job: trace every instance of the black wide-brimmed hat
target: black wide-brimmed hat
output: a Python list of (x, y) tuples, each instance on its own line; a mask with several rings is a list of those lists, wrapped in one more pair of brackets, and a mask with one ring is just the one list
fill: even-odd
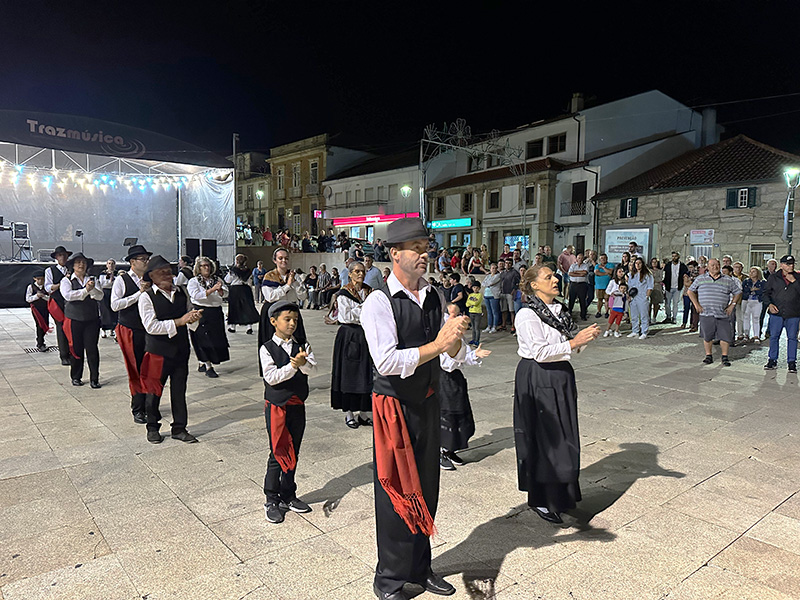
[(92, 267), (94, 263), (94, 259), (85, 256), (81, 251), (70, 256), (69, 260), (68, 260), (67, 264), (70, 269), (73, 269), (74, 263), (77, 260), (82, 259), (87, 262), (87, 271)]
[(51, 258), (55, 259), (57, 254), (62, 253), (66, 253), (68, 256), (72, 253), (65, 248), (65, 247), (60, 245), (56, 247), (54, 251), (50, 254)]
[(292, 302), (286, 301), (278, 301), (268, 308), (268, 317), (271, 318), (277, 314), (281, 312), (287, 311), (296, 312), (299, 314), (300, 310), (298, 306)]
[(389, 223), (387, 230), (387, 236), (384, 242), (390, 245), (421, 239), (428, 240), (429, 235), (428, 231), (423, 222), (420, 218), (403, 218)]
[(134, 257), (142, 255), (152, 256), (153, 252), (148, 252), (143, 245), (134, 245), (129, 248), (128, 255), (124, 258), (128, 263)]
[(143, 276), (143, 281), (151, 282), (150, 273), (153, 271), (158, 270), (164, 268), (168, 268), (172, 269), (171, 263), (165, 259), (160, 255), (151, 255), (151, 256)]

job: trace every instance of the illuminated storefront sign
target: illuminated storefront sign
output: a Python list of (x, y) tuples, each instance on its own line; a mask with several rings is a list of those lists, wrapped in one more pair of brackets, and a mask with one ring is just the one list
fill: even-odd
[(444, 229), (453, 228), (472, 227), (472, 218), (459, 218), (457, 219), (453, 219), (432, 221), (430, 224), (430, 229)]
[(373, 215), (346, 217), (332, 220), (334, 227), (370, 225), (378, 223), (389, 223), (406, 217), (413, 218), (419, 218), (419, 213), (399, 213), (401, 214), (381, 215)]

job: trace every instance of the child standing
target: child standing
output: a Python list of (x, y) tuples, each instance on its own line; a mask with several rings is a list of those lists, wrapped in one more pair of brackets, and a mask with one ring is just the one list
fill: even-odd
[[(455, 470), (455, 466), (462, 466), (464, 462), (455, 451), (466, 449), (470, 438), (475, 432), (475, 424), (468, 393), (467, 382), (458, 363), (445, 353), (440, 356), (441, 373), (439, 379), (438, 397), (440, 404), (441, 439), (440, 446), (440, 466), (442, 470)], [(481, 365), (481, 360), (489, 355), (491, 351), (482, 349), (479, 345), (476, 349), (468, 348), (463, 365)], [(449, 318), (460, 317), (460, 311), (457, 305), (449, 303), (447, 307)]]
[(270, 322), (275, 329), (273, 337), (262, 345), (259, 351), (265, 385), (265, 413), (266, 427), (270, 443), (270, 452), (264, 484), (266, 520), (272, 523), (282, 523), (286, 511), (307, 513), (312, 510), (310, 506), (296, 497), (295, 475), (298, 455), (305, 427), (306, 416), (304, 402), (309, 395), (308, 375), (315, 372), (316, 361), (308, 343), (300, 347), (293, 335), (297, 327), (300, 312), (298, 305), (284, 301), (278, 301), (267, 310)]
[(481, 284), (477, 281), (472, 284), (472, 291), (468, 296), (466, 304), (470, 319), (473, 335), (469, 345), (479, 346), (481, 331), (480, 327), (483, 314), (483, 296), (481, 293)]
[(27, 287), (26, 294), (26, 300), (30, 305), (34, 319), (36, 328), (37, 349), (41, 352), (47, 351), (47, 347), (45, 343), (45, 334), (50, 332), (48, 307), (49, 295), (46, 290), (44, 281), (45, 277), (43, 270), (34, 271), (32, 283)]
[(614, 337), (620, 337), (619, 328), (624, 316), (627, 299), (628, 286), (624, 283), (620, 283), (615, 291), (608, 296), (608, 304), (611, 306), (607, 329), (604, 334), (605, 338), (612, 334), (612, 327)]

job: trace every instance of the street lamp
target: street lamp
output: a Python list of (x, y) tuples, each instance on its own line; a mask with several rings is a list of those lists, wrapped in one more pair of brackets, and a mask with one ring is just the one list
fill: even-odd
[(83, 255), (84, 249), (84, 234), (82, 230), (76, 230), (75, 232), (75, 236), (80, 238), (81, 240), (81, 252)]
[(788, 244), (788, 254), (792, 255), (793, 237), (793, 225), (794, 213), (795, 191), (800, 184), (800, 169), (796, 168), (789, 168), (784, 173), (788, 189), (788, 195), (784, 213), (784, 227), (783, 238)]
[[(404, 199), (408, 199), (410, 196), (412, 191), (412, 187), (408, 184), (404, 184), (400, 189), (400, 191)], [(404, 202), (404, 209), (408, 208), (407, 207), (406, 202)], [(407, 215), (407, 210), (404, 210), (404, 214)]]

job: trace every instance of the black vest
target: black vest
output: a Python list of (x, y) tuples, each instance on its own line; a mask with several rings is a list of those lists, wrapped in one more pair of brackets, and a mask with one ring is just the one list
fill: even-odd
[[(57, 266), (53, 265), (48, 268), (51, 270), (52, 276), (53, 284), (60, 284), (61, 281), (65, 276), (59, 269)], [(61, 294), (59, 288), (49, 294), (55, 300), (57, 304), (63, 311), (65, 307), (65, 300)]]
[[(86, 299), (79, 301), (68, 301), (65, 306), (64, 313), (67, 318), (78, 321), (91, 321), (99, 319), (99, 302), (87, 295)], [(72, 290), (84, 289), (85, 286), (76, 278), (70, 280)]]
[[(390, 298), (398, 337), (397, 349), (403, 349), (420, 347), (435, 340), (441, 327), (442, 311), (440, 292), (433, 286), (426, 296), (422, 309), (402, 291), (392, 297), (387, 289), (380, 290)], [(441, 369), (438, 357), (418, 366), (413, 375), (404, 379), (397, 375), (386, 376), (378, 374), (375, 380), (373, 389), (375, 393), (394, 397), (402, 402), (417, 403), (424, 401), (430, 389), (437, 390)]]
[[(308, 398), (309, 392), (308, 376), (298, 369), (294, 376), (290, 379), (274, 386), (268, 385), (265, 380), (265, 389), (264, 396), (265, 400), (277, 406), (284, 406), (292, 396), (296, 396), (304, 401)], [(276, 366), (280, 368), (290, 363), (290, 357), (283, 348), (270, 339), (264, 345), (271, 356)], [(294, 357), (299, 350), (299, 345), (293, 340), (291, 352)]]
[[(141, 319), (137, 302), (127, 308), (123, 309), (118, 312), (118, 323), (131, 329), (142, 330), (144, 329)], [(123, 297), (128, 297), (133, 295), (140, 289), (127, 272), (123, 272), (120, 276), (125, 286)]]
[[(171, 338), (167, 335), (153, 335), (147, 332), (145, 340), (145, 352), (179, 360), (188, 360), (190, 352), (188, 331), (187, 326), (177, 327), (177, 334)], [(182, 287), (177, 287), (172, 303), (168, 298), (152, 289), (146, 292), (153, 304), (157, 320), (164, 321), (181, 318), (187, 311), (187, 297)]]
[[(31, 303), (31, 306), (36, 308), (41, 314), (46, 315), (48, 314), (48, 310), (47, 306), (48, 300), (44, 299), (38, 299)], [(42, 287), (38, 287), (34, 281), (31, 285), (33, 295), (37, 294), (40, 291), (47, 294), (47, 291)]]
[(185, 276), (187, 280), (191, 280), (194, 275), (193, 272), (192, 268), (191, 268), (187, 266), (182, 268), (178, 271), (181, 273)]

